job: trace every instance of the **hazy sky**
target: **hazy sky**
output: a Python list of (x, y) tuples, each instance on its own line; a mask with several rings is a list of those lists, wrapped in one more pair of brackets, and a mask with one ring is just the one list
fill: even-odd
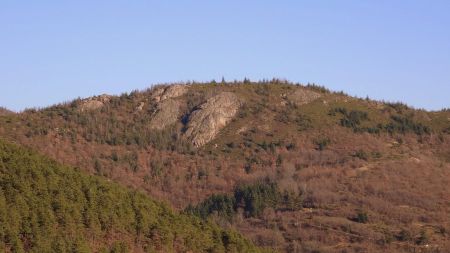
[(80, 97), (103, 93), (115, 94), (147, 87), (154, 83), (191, 80), (204, 81), (224, 77), (228, 80), (245, 78), (256, 79), (278, 77), (301, 83), (314, 82), (335, 90), (343, 90), (349, 94), (393, 101), (403, 101), (418, 108), (437, 109), (450, 106), (450, 1), (375, 0), (285, 1), (281, 0), (265, 1), (261, 0), (159, 1), (80, 1), (34, 1), (0, 0), (0, 105), (16, 110), (35, 106), (40, 107)]

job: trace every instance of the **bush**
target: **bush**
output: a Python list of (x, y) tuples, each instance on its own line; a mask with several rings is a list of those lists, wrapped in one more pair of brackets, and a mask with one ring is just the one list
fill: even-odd
[(404, 229), (403, 228), (397, 236), (396, 236), (399, 241), (408, 241), (412, 240), (412, 236), (410, 232), (408, 230)]
[(319, 138), (321, 139), (316, 139), (314, 142), (314, 143), (316, 146), (316, 150), (323, 151), (330, 143), (331, 142), (329, 138)]
[(368, 216), (367, 212), (360, 210), (357, 214), (356, 221), (360, 223), (367, 223), (369, 219), (368, 220)]
[(363, 150), (358, 150), (355, 154), (354, 156), (362, 160), (363, 160), (367, 161), (369, 157), (369, 155)]

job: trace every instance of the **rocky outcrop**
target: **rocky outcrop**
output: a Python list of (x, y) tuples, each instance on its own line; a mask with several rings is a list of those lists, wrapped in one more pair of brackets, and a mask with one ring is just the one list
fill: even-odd
[(188, 85), (172, 85), (165, 87), (159, 87), (154, 90), (151, 97), (154, 102), (156, 102), (156, 110), (154, 111), (150, 125), (151, 128), (161, 130), (170, 125), (174, 124), (178, 119), (180, 112), (180, 102), (174, 99), (185, 94), (188, 90)]
[(95, 110), (99, 109), (109, 102), (112, 96), (104, 94), (102, 95), (93, 97), (82, 100), (79, 106), (78, 105), (78, 110), (81, 112)]
[(174, 124), (178, 119), (178, 118), (180, 111), (180, 105), (179, 101), (171, 99), (170, 99), (162, 101), (158, 104), (156, 109), (153, 115), (150, 123), (150, 127), (154, 129), (162, 130), (163, 129), (167, 126)]
[(219, 131), (227, 125), (235, 116), (240, 106), (240, 102), (237, 96), (231, 92), (223, 92), (211, 98), (201, 105), (199, 109), (191, 113), (185, 134), (186, 138), (191, 141), (194, 146), (199, 147), (204, 145), (215, 138)]
[(161, 102), (168, 99), (173, 98), (179, 97), (185, 94), (188, 90), (188, 86), (186, 85), (173, 85), (166, 87), (162, 87), (156, 88), (152, 94), (152, 99), (156, 102)]
[(297, 88), (293, 93), (286, 95), (287, 100), (297, 105), (302, 105), (307, 104), (321, 97), (321, 94), (317, 92), (313, 91), (303, 88)]

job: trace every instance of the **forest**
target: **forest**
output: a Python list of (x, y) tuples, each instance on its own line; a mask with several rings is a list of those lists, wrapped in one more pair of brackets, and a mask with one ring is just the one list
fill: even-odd
[(5, 252), (127, 252), (184, 252), (190, 250), (197, 252), (263, 252), (236, 232), (219, 228), (218, 226), (191, 216), (176, 213), (164, 204), (150, 199), (140, 192), (130, 190), (100, 178), (86, 175), (78, 170), (61, 165), (52, 160), (30, 151), (0, 140), (0, 251)]

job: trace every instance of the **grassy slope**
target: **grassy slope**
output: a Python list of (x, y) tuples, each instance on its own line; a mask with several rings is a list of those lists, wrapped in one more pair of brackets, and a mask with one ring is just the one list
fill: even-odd
[(19, 147), (0, 140), (0, 250), (8, 252), (84, 252), (99, 251), (124, 252), (128, 249), (134, 252), (185, 252), (189, 250), (196, 252), (260, 252), (257, 248), (234, 232), (223, 230), (212, 224), (203, 222), (193, 217), (177, 214), (163, 204), (151, 200), (143, 194), (129, 190), (99, 178), (87, 176), (74, 169), (62, 166), (49, 159)]

